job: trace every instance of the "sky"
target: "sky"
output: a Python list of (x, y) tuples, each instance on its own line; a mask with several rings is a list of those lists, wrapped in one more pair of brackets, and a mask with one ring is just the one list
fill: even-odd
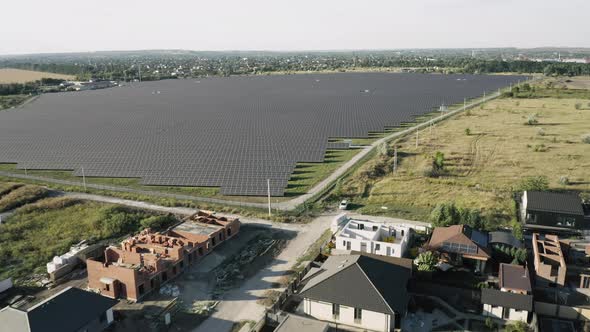
[(157, 49), (214, 50), (346, 50), (373, 49), (430, 48), (541, 47), (545, 46), (568, 47), (590, 47), (590, 25), (588, 21), (590, 1), (586, 0), (320, 0), (113, 0), (90, 1), (70, 0), (51, 1), (43, 0), (19, 0), (0, 3), (0, 54)]

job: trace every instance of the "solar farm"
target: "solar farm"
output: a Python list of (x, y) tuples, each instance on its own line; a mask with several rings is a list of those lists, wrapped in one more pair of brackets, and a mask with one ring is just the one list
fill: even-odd
[(328, 142), (334, 138), (367, 138), (371, 132), (382, 132), (446, 105), (456, 104), (526, 79), (522, 76), (448, 75), (369, 73), (362, 74), (342, 73), (338, 74), (234, 77), (173, 80), (133, 83), (117, 88), (71, 93), (46, 94), (18, 109), (0, 112), (0, 163), (16, 163), (18, 169), (41, 170), (70, 170), (78, 176), (122, 178), (140, 178), (143, 185), (203, 187), (219, 187), (222, 195), (258, 196), (267, 194), (267, 178), (272, 196), (282, 196), (297, 162), (323, 163), (327, 149), (346, 149), (348, 144)]

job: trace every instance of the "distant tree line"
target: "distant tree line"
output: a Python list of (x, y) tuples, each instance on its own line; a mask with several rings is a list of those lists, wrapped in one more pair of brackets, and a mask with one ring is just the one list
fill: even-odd
[(536, 73), (548, 75), (564, 75), (569, 76), (590, 75), (590, 64), (576, 63), (544, 62), (496, 59), (492, 58), (475, 58), (464, 55), (448, 55), (428, 56), (405, 53), (401, 55), (394, 52), (359, 52), (325, 53), (317, 53), (277, 54), (269, 53), (241, 55), (213, 55), (209, 56), (185, 54), (137, 54), (121, 56), (106, 56), (91, 58), (87, 56), (53, 57), (10, 58), (0, 59), (0, 67), (8, 67), (31, 70), (52, 72), (75, 75), (80, 79), (96, 78), (123, 81), (139, 79), (141, 73), (141, 80), (155, 80), (182, 77), (223, 76), (305, 71), (344, 71), (358, 69), (368, 69), (407, 68), (413, 71), (422, 72), (465, 73), (475, 74), (509, 72), (520, 73)]

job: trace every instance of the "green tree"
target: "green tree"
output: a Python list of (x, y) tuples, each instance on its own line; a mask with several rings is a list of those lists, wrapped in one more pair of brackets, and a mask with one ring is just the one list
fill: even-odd
[(505, 331), (508, 332), (527, 332), (531, 331), (530, 327), (525, 323), (521, 321), (516, 322), (510, 323), (505, 326)]

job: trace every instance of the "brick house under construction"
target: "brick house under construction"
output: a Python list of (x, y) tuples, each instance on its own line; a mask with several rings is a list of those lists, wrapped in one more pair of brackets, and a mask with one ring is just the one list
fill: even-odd
[(218, 217), (209, 212), (200, 211), (180, 224), (162, 233), (154, 232), (149, 229), (145, 229), (137, 235), (124, 240), (121, 244), (120, 248), (112, 246), (105, 250), (104, 261), (87, 260), (88, 276), (88, 287), (99, 291), (102, 295), (114, 298), (123, 298), (136, 301), (176, 276), (210, 252), (221, 243), (233, 237), (239, 232), (240, 224), (239, 219), (231, 219), (223, 217)]

